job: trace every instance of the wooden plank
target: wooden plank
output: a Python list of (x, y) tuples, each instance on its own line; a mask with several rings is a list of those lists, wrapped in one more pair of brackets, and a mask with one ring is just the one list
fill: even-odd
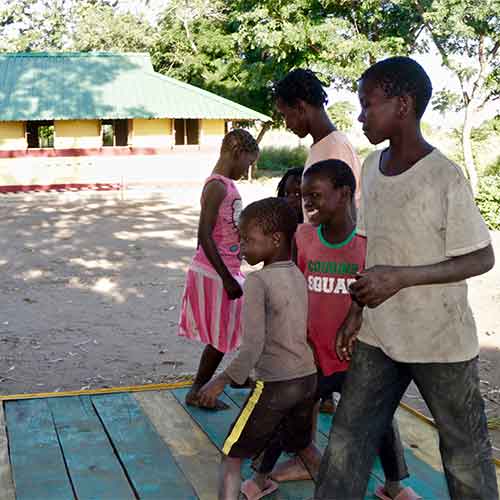
[(142, 500), (166, 498), (188, 500), (197, 498), (191, 485), (175, 461), (169, 449), (142, 410), (138, 402), (130, 394), (112, 394), (108, 395), (92, 396), (92, 402), (110, 437), (138, 497)]
[(168, 446), (173, 456), (194, 488), (200, 500), (217, 500), (218, 474), (220, 459), (220, 453), (207, 436), (190, 417), (169, 391), (156, 391), (152, 392), (135, 393), (135, 397), (163, 440)]
[(107, 394), (129, 392), (137, 392), (172, 389), (189, 386), (193, 385), (191, 380), (169, 383), (151, 384), (131, 386), (124, 386), (83, 390), (39, 393), (26, 393), (6, 395), (0, 395), (0, 401), (6, 401), (26, 399), (35, 399), (72, 396), (85, 395)]
[(46, 400), (52, 413), (76, 496), (82, 500), (92, 499), (127, 500), (135, 500), (135, 496), (120, 463), (87, 395), (74, 397), (54, 398)]
[(0, 500), (15, 500), (14, 487), (13, 485), (8, 450), (8, 444), (4, 411), (3, 405), (0, 402)]
[(26, 401), (12, 401), (5, 404), (5, 415), (8, 431), (11, 465), (17, 500), (66, 500), (74, 498), (54, 424), (46, 400), (28, 400)]

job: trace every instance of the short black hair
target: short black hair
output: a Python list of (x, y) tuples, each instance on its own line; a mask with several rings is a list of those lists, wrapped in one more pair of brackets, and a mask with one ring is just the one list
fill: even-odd
[(327, 160), (320, 161), (310, 166), (304, 173), (304, 177), (308, 177), (314, 175), (318, 175), (326, 177), (332, 184), (336, 188), (340, 188), (346, 186), (350, 188), (352, 198), (354, 196), (356, 189), (356, 181), (352, 170), (347, 163), (338, 159), (329, 159)]
[(282, 79), (272, 84), (272, 91), (274, 99), (280, 99), (289, 106), (294, 106), (299, 99), (315, 107), (320, 108), (328, 102), (328, 97), (323, 87), (323, 85), (314, 72), (308, 69), (304, 69), (298, 68), (290, 72)]
[(240, 218), (240, 224), (243, 220), (247, 223), (251, 221), (257, 223), (261, 228), (264, 234), (270, 234), (278, 232), (285, 234), (290, 245), (298, 225), (296, 213), (283, 198), (269, 197), (249, 204), (242, 212)]
[(281, 198), (285, 197), (285, 187), (287, 180), (291, 177), (297, 177), (300, 183), (303, 173), (304, 168), (300, 167), (295, 167), (287, 170), (279, 182), (277, 188), (277, 196)]
[(406, 95), (410, 95), (414, 98), (416, 115), (419, 120), (423, 115), (432, 95), (432, 84), (429, 77), (421, 65), (414, 60), (408, 57), (396, 56), (379, 61), (367, 69), (361, 76), (359, 80), (370, 81), (381, 87), (387, 97), (393, 97)]

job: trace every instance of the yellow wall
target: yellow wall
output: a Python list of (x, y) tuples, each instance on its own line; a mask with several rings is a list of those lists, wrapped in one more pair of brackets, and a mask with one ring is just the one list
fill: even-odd
[(55, 134), (54, 147), (58, 149), (81, 148), (97, 148), (102, 146), (101, 129), (100, 120), (66, 120), (62, 121), (55, 121)]
[(172, 144), (172, 119), (134, 119), (132, 125), (133, 129), (131, 134), (132, 140), (132, 146), (137, 147), (170, 147)]
[(203, 119), (201, 124), (201, 128), (200, 141), (202, 145), (215, 146), (219, 147), (221, 143), (224, 136), (224, 128), (225, 120), (217, 120)]
[(27, 148), (27, 142), (25, 136), (25, 131), (24, 122), (0, 122), (0, 150), (22, 150)]

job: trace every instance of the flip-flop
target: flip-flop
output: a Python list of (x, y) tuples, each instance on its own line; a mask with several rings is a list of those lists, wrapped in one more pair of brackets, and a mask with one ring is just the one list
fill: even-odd
[(201, 405), (198, 398), (196, 398), (189, 401), (185, 401), (187, 405), (192, 406), (214, 412), (227, 410), (231, 407), (219, 399), (216, 400), (215, 405), (216, 406), (211, 407), (203, 405)]
[(278, 484), (275, 482), (269, 479), (266, 480), (266, 486), (262, 491), (259, 487), (256, 482), (252, 479), (248, 479), (243, 482), (241, 486), (241, 491), (245, 496), (247, 500), (258, 500), (272, 493), (278, 489)]
[(375, 495), (376, 497), (382, 500), (418, 500), (424, 498), (419, 495), (410, 487), (406, 487), (401, 490), (396, 497), (393, 498), (387, 495), (383, 485), (376, 488)]

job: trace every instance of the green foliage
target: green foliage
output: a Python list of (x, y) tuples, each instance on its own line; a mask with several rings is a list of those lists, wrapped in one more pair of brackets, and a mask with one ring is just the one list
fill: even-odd
[(75, 50), (85, 51), (98, 50), (121, 51), (147, 51), (155, 39), (155, 30), (149, 23), (139, 16), (119, 10), (117, 0), (6, 0), (0, 7), (0, 50), (9, 51), (36, 51)]
[(437, 104), (445, 108), (447, 102), (452, 108), (467, 106), (475, 100), (477, 106), (500, 95), (500, 60), (498, 52), (500, 48), (500, 24), (498, 20), (500, 0), (464, 0), (459, 2), (455, 0), (417, 0), (415, 3), (428, 31), (440, 53), (443, 64), (451, 70), (459, 79), (462, 91), (460, 95), (446, 92), (438, 96)]
[(84, 3), (76, 8), (75, 17), (75, 27), (72, 33), (71, 49), (81, 51), (111, 51), (134, 52), (147, 52), (155, 40), (155, 31), (144, 18), (128, 13), (120, 13), (108, 5), (93, 5), (89, 3)]
[(43, 125), (38, 127), (38, 131), (40, 147), (44, 148), (53, 147), (54, 145), (54, 125)]
[(327, 108), (327, 111), (334, 124), (342, 131), (347, 131), (351, 129), (353, 124), (353, 115), (356, 109), (354, 105), (347, 101), (339, 101), (334, 103)]
[(280, 121), (274, 110), (269, 90), (270, 83), (281, 78), (292, 69), (298, 67), (309, 67), (317, 72), (327, 85), (353, 89), (360, 74), (374, 60), (388, 54), (407, 53), (415, 42), (419, 27), (415, 10), (402, 2), (371, 1), (287, 0), (198, 0), (186, 3), (182, 0), (173, 0), (169, 5), (160, 24), (160, 36), (152, 51), (155, 70), (215, 92), (274, 117), (276, 125)]
[(258, 170), (264, 170), (278, 172), (283, 172), (290, 168), (297, 167), (303, 167), (307, 157), (307, 150), (304, 146), (299, 146), (294, 148), (286, 147), (265, 147), (261, 150), (257, 164)]
[(452, 111), (456, 112), (460, 110), (463, 106), (463, 102), (461, 96), (455, 92), (445, 89), (435, 93), (432, 102), (433, 109), (434, 109), (444, 114), (448, 111)]
[(500, 177), (500, 156), (498, 156), (495, 161), (486, 166), (486, 167), (483, 172), (484, 176), (495, 176)]
[(486, 223), (491, 230), (500, 230), (500, 176), (496, 175), (488, 176), (480, 178), (478, 194), (476, 196), (476, 202)]
[(498, 115), (493, 118), (484, 122), (478, 127), (472, 130), (471, 137), (474, 141), (478, 142), (482, 142), (486, 140), (493, 134), (500, 134), (500, 115)]

